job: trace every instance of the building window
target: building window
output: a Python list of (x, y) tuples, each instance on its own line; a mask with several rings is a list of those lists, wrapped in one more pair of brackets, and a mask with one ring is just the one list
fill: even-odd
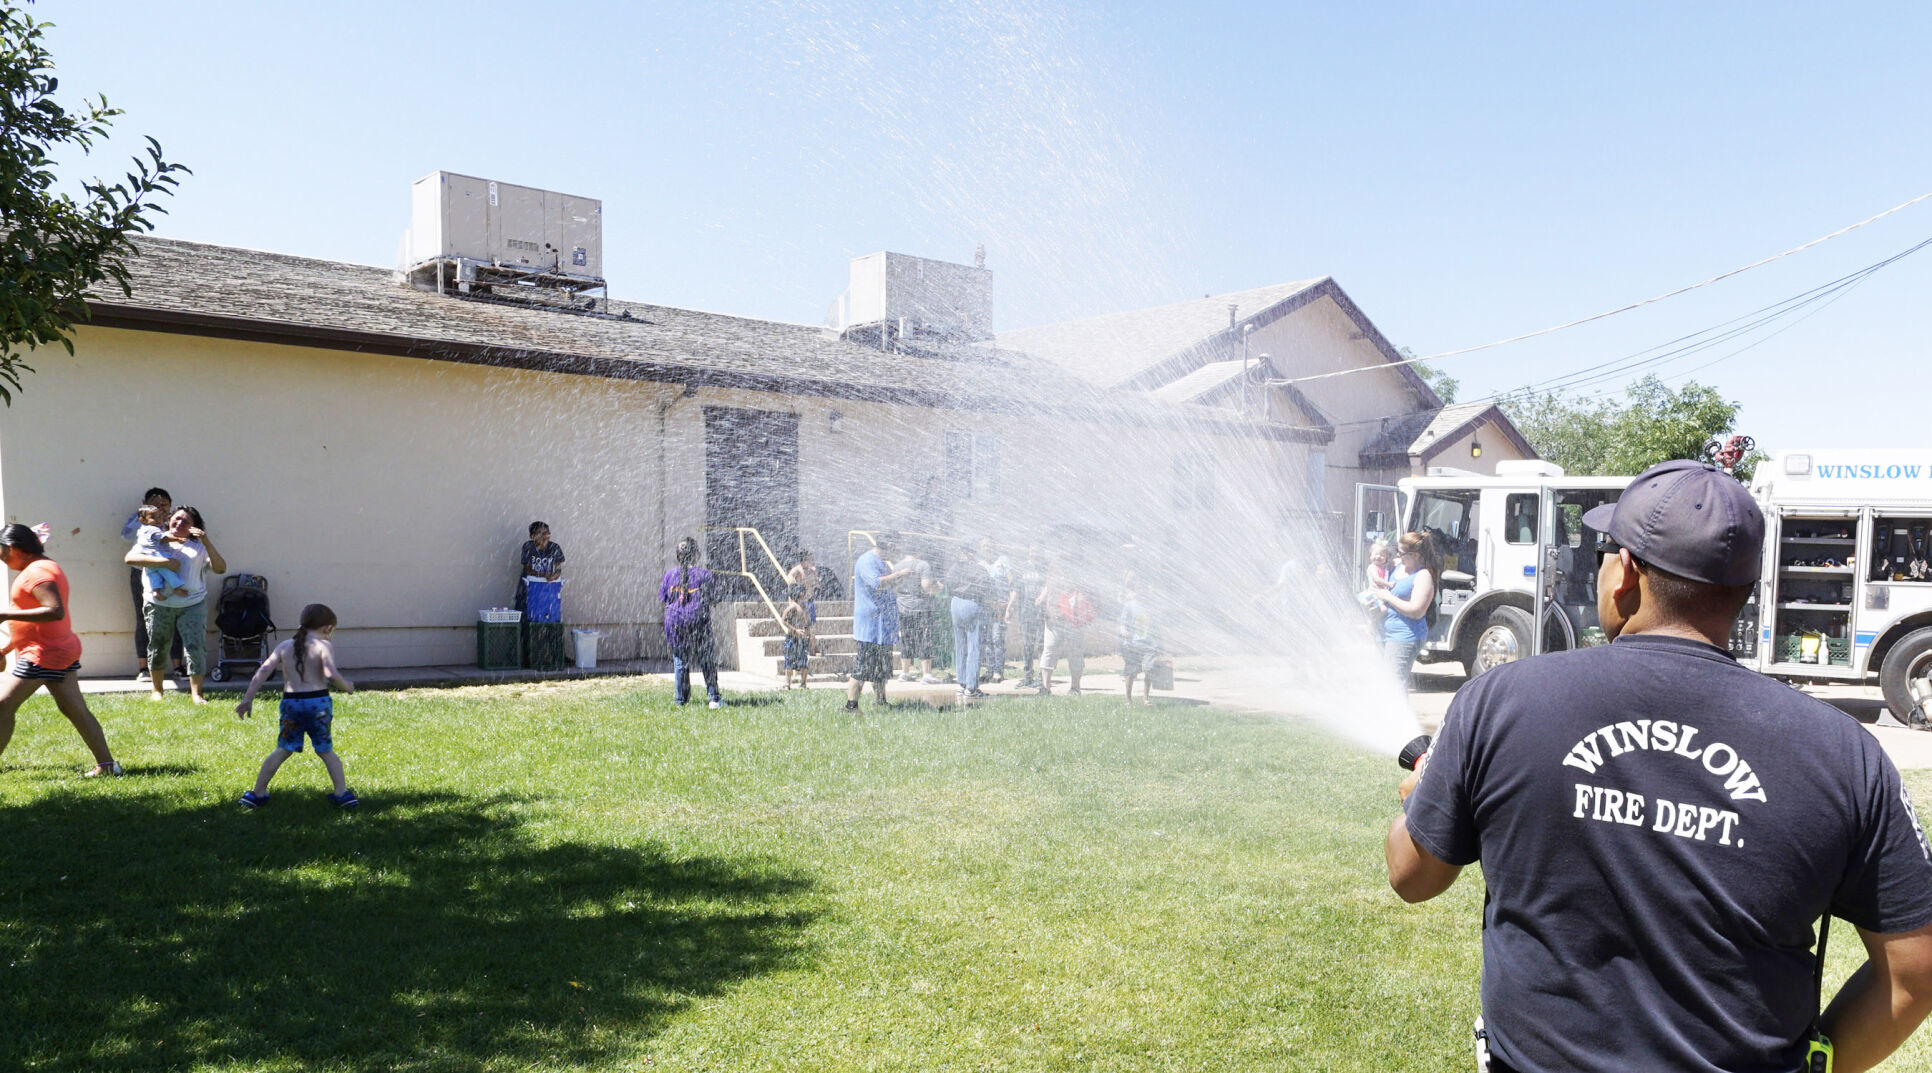
[(956, 501), (969, 500), (972, 494), (972, 437), (970, 433), (948, 431), (946, 435), (946, 484), (952, 498)]
[(946, 435), (946, 484), (955, 500), (990, 499), (1000, 495), (1001, 444), (998, 437), (950, 430)]
[(1198, 452), (1180, 452), (1172, 457), (1172, 483), (1171, 504), (1176, 509), (1191, 509), (1208, 510), (1215, 506), (1216, 498), (1213, 456)]
[(985, 435), (973, 435), (973, 468), (974, 490), (977, 497), (987, 499), (997, 498), (1000, 493), (1001, 443), (998, 437)]

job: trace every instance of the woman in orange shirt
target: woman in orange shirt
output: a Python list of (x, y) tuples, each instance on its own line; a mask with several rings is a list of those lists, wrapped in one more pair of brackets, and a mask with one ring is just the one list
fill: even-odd
[(87, 706), (78, 682), (81, 648), (68, 616), (69, 584), (59, 565), (47, 557), (40, 539), (27, 525), (13, 524), (0, 529), (0, 554), (8, 568), (19, 572), (12, 585), (9, 606), (0, 609), (0, 622), (10, 623), (10, 634), (0, 653), (13, 652), (12, 676), (0, 678), (0, 754), (5, 750), (14, 732), (16, 710), (44, 683), (60, 711), (78, 730), (97, 762), (86, 776), (122, 774), (108, 747), (103, 730)]

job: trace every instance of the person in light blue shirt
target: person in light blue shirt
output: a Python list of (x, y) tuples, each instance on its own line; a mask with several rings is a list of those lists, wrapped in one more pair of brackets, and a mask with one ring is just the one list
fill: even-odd
[(899, 638), (898, 606), (893, 584), (910, 573), (909, 569), (893, 570), (888, 562), (897, 542), (893, 534), (882, 534), (874, 539), (874, 546), (859, 556), (854, 565), (853, 598), (853, 633), (859, 648), (857, 664), (848, 687), (847, 711), (855, 711), (865, 682), (873, 682), (877, 703), (886, 704), (886, 682), (892, 674), (892, 651)]
[(1440, 557), (1430, 536), (1420, 531), (1403, 534), (1397, 543), (1400, 567), (1389, 581), (1371, 582), (1371, 595), (1387, 608), (1382, 629), (1385, 654), (1393, 671), (1406, 690), (1410, 684), (1414, 659), (1428, 632), (1427, 613), (1436, 593), (1436, 580), (1440, 573)]

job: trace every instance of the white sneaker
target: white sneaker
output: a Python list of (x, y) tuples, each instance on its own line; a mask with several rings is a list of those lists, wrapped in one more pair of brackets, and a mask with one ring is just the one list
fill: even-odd
[(931, 685), (938, 684), (943, 684), (942, 679), (929, 674), (920, 677), (918, 680), (921, 684)]
[(724, 708), (725, 706), (723, 702), (719, 700), (711, 700), (708, 705), (709, 708), (714, 710)]

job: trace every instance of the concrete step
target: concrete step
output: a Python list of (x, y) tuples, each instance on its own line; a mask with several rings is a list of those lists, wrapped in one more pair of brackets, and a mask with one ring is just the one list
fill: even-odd
[[(829, 617), (821, 614), (814, 631), (822, 638), (829, 636), (852, 636), (853, 620), (849, 617)], [(768, 617), (750, 620), (740, 619), (741, 627), (747, 630), (751, 638), (782, 638), (784, 631), (781, 625)]]
[[(842, 636), (817, 636), (816, 641), (821, 654), (830, 655), (834, 654), (849, 655), (856, 654), (858, 650), (857, 641), (849, 635)], [(765, 638), (760, 640), (764, 656), (776, 658), (782, 656), (783, 638)]]
[[(852, 615), (853, 609), (852, 601), (848, 599), (834, 600), (818, 599), (816, 603), (817, 611), (821, 618), (830, 617), (848, 617)], [(770, 615), (763, 602), (755, 599), (738, 601), (740, 618), (762, 617), (767, 619)], [(775, 592), (770, 594), (774, 604), (782, 608), (787, 601), (782, 592)]]
[[(846, 654), (815, 655), (808, 659), (808, 673), (814, 675), (846, 674), (856, 669), (856, 655)], [(773, 675), (782, 677), (785, 673), (782, 659), (772, 660)]]

